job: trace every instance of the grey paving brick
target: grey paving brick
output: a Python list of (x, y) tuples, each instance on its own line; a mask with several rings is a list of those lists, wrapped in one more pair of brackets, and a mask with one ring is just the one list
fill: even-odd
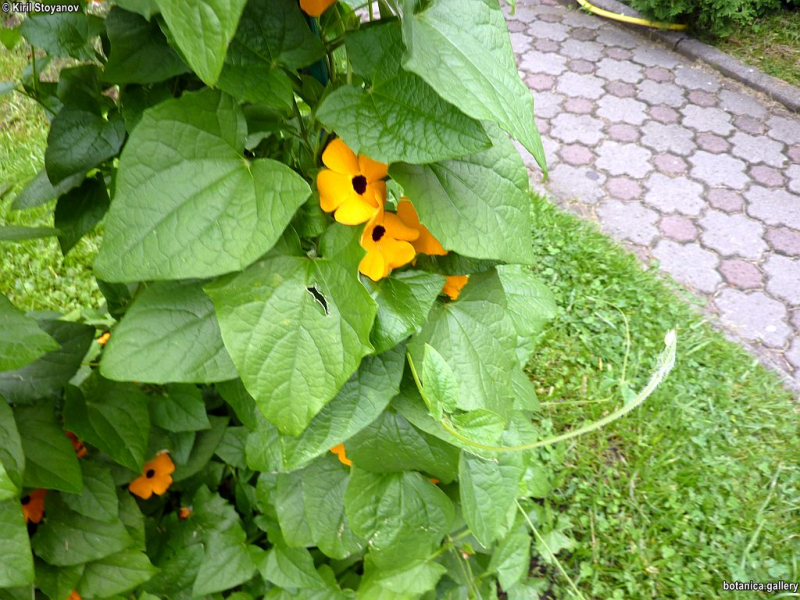
[(560, 42), (569, 39), (569, 27), (559, 23), (553, 23), (540, 20), (536, 20), (527, 28), (527, 33), (532, 37), (538, 39), (547, 39)]
[(694, 133), (690, 130), (678, 124), (671, 124), (667, 125), (654, 121), (649, 121), (642, 128), (643, 135), (640, 143), (659, 152), (669, 152), (684, 156), (689, 156), (697, 147), (694, 139)]
[(796, 194), (800, 197), (800, 164), (794, 164), (785, 170), (785, 174), (788, 179), (788, 183), (787, 185), (788, 189)]
[(727, 111), (737, 115), (760, 119), (764, 117), (767, 113), (766, 109), (755, 97), (731, 90), (723, 89), (718, 95), (720, 102), (720, 107)]
[(714, 209), (709, 209), (698, 221), (702, 229), (701, 240), (705, 247), (715, 250), (724, 256), (757, 259), (769, 248), (764, 238), (764, 227), (760, 222), (742, 214), (735, 214), (731, 215)]
[(547, 186), (551, 191), (567, 201), (573, 200), (587, 204), (594, 204), (604, 197), (605, 193), (603, 187), (607, 177), (588, 167), (578, 167), (565, 164), (560, 164), (552, 168)]
[(646, 203), (664, 213), (670, 213), (677, 212), (685, 215), (698, 216), (706, 205), (702, 197), (703, 186), (685, 177), (668, 177), (660, 173), (654, 173), (644, 182), (647, 189), (644, 199)]
[(733, 154), (751, 163), (763, 163), (770, 166), (777, 167), (781, 167), (786, 163), (787, 159), (783, 153), (784, 145), (765, 136), (755, 136), (740, 132), (736, 132), (730, 139), (733, 146), (732, 151)]
[(683, 88), (671, 83), (661, 83), (648, 79), (638, 84), (639, 91), (637, 98), (646, 102), (652, 105), (665, 105), (674, 108), (678, 108), (684, 105), (686, 101)]
[(775, 254), (771, 256), (765, 261), (763, 268), (768, 277), (766, 288), (769, 293), (778, 298), (787, 301), (790, 305), (795, 307), (800, 306), (800, 259)]
[(800, 119), (790, 119), (779, 116), (773, 116), (766, 121), (769, 128), (768, 134), (775, 139), (791, 145), (800, 144)]
[(726, 289), (721, 291), (715, 302), (720, 311), (721, 321), (731, 329), (746, 339), (753, 341), (760, 341), (769, 347), (780, 348), (786, 344), (792, 332), (786, 321), (788, 315), (785, 305), (771, 298), (761, 291), (745, 292), (734, 289)]
[(632, 49), (641, 44), (641, 38), (619, 27), (604, 27), (597, 32), (596, 41), (606, 46), (616, 47), (628, 49)]
[(788, 362), (797, 369), (800, 369), (800, 337), (795, 337), (789, 348), (784, 355)]
[(533, 50), (526, 52), (519, 63), (519, 68), (524, 71), (530, 73), (540, 73), (552, 75), (560, 75), (566, 71), (567, 58), (554, 53), (548, 53)]
[(634, 143), (621, 144), (613, 141), (605, 141), (597, 148), (596, 152), (598, 157), (596, 163), (597, 168), (606, 172), (611, 175), (626, 175), (636, 178), (642, 178), (654, 168), (650, 162), (652, 155), (651, 151)]
[(675, 83), (685, 88), (693, 90), (703, 90), (709, 92), (715, 92), (721, 87), (718, 78), (713, 74), (701, 69), (685, 67), (675, 69)]
[(627, 123), (633, 125), (641, 125), (647, 118), (646, 110), (647, 106), (643, 103), (631, 98), (621, 98), (611, 95), (605, 95), (597, 101), (598, 110), (597, 115), (614, 123)]
[(668, 239), (661, 239), (653, 250), (653, 255), (660, 261), (659, 266), (674, 277), (679, 282), (701, 292), (712, 293), (723, 279), (716, 269), (719, 263), (719, 259), (714, 253), (704, 249), (697, 243), (680, 244)]
[(534, 94), (534, 111), (537, 117), (549, 119), (558, 115), (562, 112), (562, 106), (564, 101), (564, 97), (556, 93), (544, 91)]
[(749, 178), (745, 172), (745, 163), (739, 159), (724, 155), (717, 155), (702, 151), (698, 151), (690, 157), (689, 161), (692, 165), (690, 172), (691, 176), (702, 181), (711, 186), (720, 187), (727, 187), (735, 189), (742, 189), (749, 183)]
[(609, 58), (603, 58), (597, 65), (597, 75), (610, 81), (622, 81), (630, 83), (635, 83), (642, 79), (643, 75), (641, 66), (631, 62), (614, 60)]
[(728, 284), (739, 289), (751, 289), (763, 287), (763, 275), (758, 268), (754, 264), (738, 259), (728, 259), (722, 261), (719, 269), (723, 277)]
[(658, 213), (637, 203), (625, 203), (618, 200), (609, 199), (602, 202), (597, 210), (603, 230), (616, 237), (631, 241), (643, 245), (650, 245), (659, 233), (656, 224), (658, 220)]
[(750, 187), (744, 194), (748, 203), (747, 212), (769, 225), (783, 225), (795, 229), (800, 229), (800, 204), (798, 197), (785, 190), (765, 188), (761, 186), (755, 185)]
[(683, 125), (692, 129), (698, 132), (709, 132), (724, 136), (728, 135), (733, 129), (730, 115), (721, 109), (710, 107), (701, 107), (693, 105), (688, 105), (680, 111), (684, 113)]
[(633, 50), (633, 55), (632, 60), (645, 66), (652, 67), (661, 67), (667, 69), (675, 69), (680, 63), (677, 56), (673, 53), (658, 46), (653, 45), (651, 46), (644, 45), (638, 46)]
[(595, 100), (604, 95), (605, 91), (603, 87), (604, 80), (593, 75), (573, 73), (568, 72), (559, 77), (556, 88), (558, 92), (567, 96), (578, 97), (582, 97)]
[(561, 43), (561, 52), (566, 56), (576, 59), (581, 59), (593, 62), (599, 61), (603, 56), (604, 46), (596, 42), (588, 41), (583, 41), (576, 39), (570, 39)]
[(554, 117), (551, 122), (551, 130), (550, 135), (566, 143), (580, 143), (592, 146), (598, 143), (603, 137), (603, 122), (599, 119), (586, 115), (577, 115), (565, 113), (561, 113)]

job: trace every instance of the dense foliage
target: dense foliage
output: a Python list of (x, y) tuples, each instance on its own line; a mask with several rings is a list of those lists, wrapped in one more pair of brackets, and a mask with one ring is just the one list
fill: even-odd
[[(25, 314), (0, 295), (0, 598), (30, 598), (34, 590), (53, 600), (123, 597), (362, 598), (533, 596), (536, 584), (528, 578), (537, 498), (546, 493), (536, 393), (522, 370), (555, 306), (551, 294), (524, 266), (533, 262), (527, 171), (508, 133), (545, 165), (529, 92), (519, 79), (501, 11), (494, 1), (383, 2), (380, 15), (357, 15), (349, 4), (320, 0), (122, 0), (99, 13), (31, 15), (17, 30), (39, 50), (16, 89), (40, 102), (52, 118), (44, 168), (14, 200), (19, 210), (55, 201), (55, 228), (0, 227), (0, 241), (55, 234), (65, 255), (102, 220), (105, 234), (94, 268), (107, 305), (100, 311)], [(675, 354), (673, 337), (656, 378), (618, 414), (631, 410), (664, 376)], [(50, 59), (69, 58), (57, 82), (42, 81), (37, 74)]]
[(625, 0), (634, 8), (663, 22), (684, 22), (689, 24), (692, 29), (713, 35), (725, 36), (730, 34), (735, 26), (749, 24), (757, 17), (778, 10), (783, 6), (800, 6), (800, 0)]

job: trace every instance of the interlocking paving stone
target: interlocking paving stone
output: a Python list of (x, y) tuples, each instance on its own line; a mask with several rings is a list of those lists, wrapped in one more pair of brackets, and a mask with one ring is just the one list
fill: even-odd
[(780, 143), (764, 136), (756, 136), (741, 132), (737, 132), (731, 137), (732, 149), (732, 154), (752, 163), (763, 163), (770, 166), (777, 167), (782, 167), (786, 161), (786, 157), (783, 153), (784, 146)]
[(659, 214), (655, 211), (644, 207), (639, 204), (629, 204), (616, 200), (605, 200), (597, 210), (600, 217), (601, 227), (610, 234), (643, 245), (650, 245), (653, 240), (658, 237), (658, 230), (656, 226)]
[(759, 258), (768, 247), (764, 239), (764, 228), (761, 223), (742, 214), (732, 214), (710, 209), (698, 221), (704, 231), (701, 235), (701, 239), (704, 246), (710, 249), (715, 250), (724, 256), (735, 256), (753, 259)]
[(766, 287), (767, 291), (777, 298), (785, 300), (792, 306), (796, 307), (800, 305), (800, 259), (775, 254), (769, 257), (764, 263), (763, 267), (768, 277), (768, 281)]
[(626, 175), (638, 178), (644, 177), (652, 168), (651, 162), (652, 152), (634, 143), (627, 143), (623, 144), (613, 141), (605, 141), (597, 149), (597, 167), (613, 175)]
[(763, 275), (755, 265), (738, 259), (729, 259), (723, 261), (720, 267), (720, 271), (728, 284), (740, 289), (750, 289), (762, 287), (763, 282)]
[(668, 239), (661, 239), (653, 250), (653, 254), (660, 262), (660, 267), (672, 275), (676, 280), (702, 292), (712, 293), (721, 281), (721, 276), (716, 269), (719, 263), (717, 255), (701, 247), (698, 243), (680, 244)]
[(768, 296), (760, 291), (746, 292), (730, 288), (722, 290), (714, 302), (720, 310), (722, 322), (747, 340), (760, 341), (766, 345), (779, 349), (785, 345), (792, 332), (786, 321), (787, 315), (787, 310), (784, 304)]
[(658, 260), (661, 268), (716, 308), (721, 325), (742, 339), (762, 343), (758, 353), (791, 373), (800, 388), (800, 115), (794, 115), (723, 76), (617, 24), (564, 6), (555, 0), (519, 0), (515, 16), (507, 13), (521, 75), (534, 92), (536, 116), (550, 167), (550, 179), (544, 183), (531, 155), (521, 149), (524, 162), (531, 171), (533, 187), (583, 217), (599, 220), (601, 227), (644, 261)]
[(664, 213), (678, 212), (687, 215), (697, 216), (705, 206), (700, 194), (703, 190), (702, 186), (686, 177), (668, 177), (660, 173), (654, 173), (645, 181), (645, 185), (648, 190), (644, 196), (644, 202)]

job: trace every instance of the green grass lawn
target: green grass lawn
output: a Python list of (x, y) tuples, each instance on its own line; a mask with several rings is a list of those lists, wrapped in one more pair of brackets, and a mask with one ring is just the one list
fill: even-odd
[[(589, 225), (539, 199), (534, 233), (538, 275), (554, 290), (561, 310), (530, 367), (546, 415), (559, 430), (605, 415), (621, 403), (618, 385), (625, 354), (625, 328), (617, 308), (628, 316), (633, 344), (626, 373), (636, 390), (645, 382), (667, 331), (677, 326), (679, 338), (678, 363), (667, 381), (643, 407), (600, 432), (577, 439), (551, 453), (564, 458), (548, 501), (560, 529), (579, 543), (558, 556), (586, 599), (757, 598), (758, 594), (721, 592), (721, 579), (800, 580), (800, 416), (797, 405), (775, 375), (762, 368), (749, 354), (717, 333), (655, 273), (644, 271), (634, 258)], [(88, 237), (64, 260), (54, 239), (2, 246), (0, 290), (25, 309), (69, 308), (100, 303), (89, 266), (97, 247), (97, 237)], [(20, 182), (34, 175), (42, 165), (47, 123), (39, 109), (20, 95), (0, 99), (0, 182)], [(19, 185), (0, 205), (3, 223), (52, 225), (52, 205), (20, 214), (8, 210)], [(552, 594), (559, 599), (572, 597), (554, 566), (540, 562), (535, 569), (550, 579)], [(26, 64), (23, 53), (0, 53), (0, 80), (11, 78)]]
[(752, 26), (738, 27), (730, 37), (709, 41), (720, 49), (765, 72), (800, 87), (800, 9), (781, 11), (756, 19)]

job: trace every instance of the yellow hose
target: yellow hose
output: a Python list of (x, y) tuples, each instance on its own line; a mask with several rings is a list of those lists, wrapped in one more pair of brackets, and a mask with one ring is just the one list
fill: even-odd
[(632, 17), (611, 12), (593, 5), (587, 0), (577, 0), (580, 5), (587, 10), (599, 16), (613, 20), (628, 23), (654, 28), (673, 30), (683, 30), (687, 28), (687, 24), (667, 23), (657, 22), (635, 17)]

